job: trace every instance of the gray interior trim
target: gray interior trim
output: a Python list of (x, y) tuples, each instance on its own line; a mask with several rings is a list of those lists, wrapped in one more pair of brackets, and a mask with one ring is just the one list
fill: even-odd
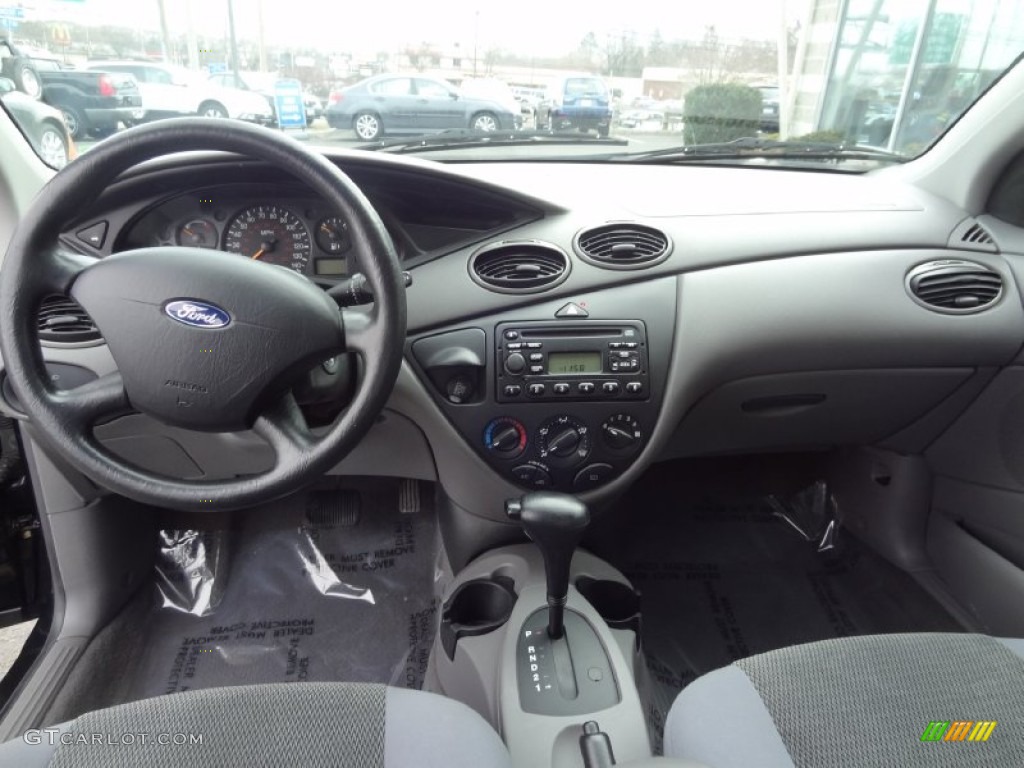
[(464, 704), (446, 697), (426, 695), (416, 691), (390, 687), (386, 691), (385, 755), (384, 768), (406, 768), (412, 766), (435, 766), (447, 768), (511, 768), (511, 762), (508, 751), (498, 735), (479, 715)]
[(60, 737), (70, 729), (71, 723), (63, 723), (40, 732), (29, 732), (18, 736), (0, 744), (0, 765), (9, 766), (19, 766), (19, 768), (45, 768), (49, 766), (59, 744)]
[(1020, 638), (993, 638), (996, 640), (1024, 660), (1024, 639)]
[(702, 676), (685, 688), (673, 704), (665, 723), (664, 750), (667, 756), (697, 761), (719, 768), (793, 768), (794, 764), (765, 704), (747, 675), (738, 667), (732, 665)]

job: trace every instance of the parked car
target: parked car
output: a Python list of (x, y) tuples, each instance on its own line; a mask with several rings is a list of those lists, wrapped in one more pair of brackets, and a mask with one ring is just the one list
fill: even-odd
[(63, 168), (74, 155), (74, 145), (60, 111), (39, 101), (31, 96), (18, 90), (14, 81), (6, 77), (0, 77), (0, 102), (12, 115), (38, 154), (45, 163), (56, 169)]
[(267, 125), (273, 123), (273, 112), (266, 98), (258, 94), (235, 88), (224, 87), (184, 68), (164, 63), (120, 60), (90, 62), (87, 68), (134, 75), (139, 84), (145, 106), (145, 121), (166, 117), (190, 115), (236, 119)]
[(467, 96), (446, 81), (415, 75), (398, 75), (388, 74), (368, 78), (352, 86), (331, 93), (326, 111), (327, 122), (332, 128), (351, 129), (363, 140), (372, 141), (386, 134), (408, 134), (435, 133), (443, 130), (465, 128), (482, 131), (509, 130), (516, 128), (516, 115), (509, 107), (494, 100)]
[[(276, 118), (275, 87), (277, 82), (280, 78), (278, 74), (246, 71), (234, 72), (217, 73), (210, 76), (210, 81), (222, 86), (255, 92), (267, 99)], [(307, 124), (318, 118), (323, 116), (323, 105), (320, 99), (307, 91), (303, 91), (303, 100)]]
[(611, 105), (609, 89), (602, 78), (590, 75), (571, 75), (557, 78), (549, 87), (542, 102), (537, 107), (537, 128), (552, 130), (596, 130), (601, 137), (609, 135), (613, 111)]
[[(514, 116), (516, 129), (522, 127), (524, 114), (523, 105), (506, 82), (496, 78), (466, 78), (459, 84), (459, 89), (463, 96), (494, 101), (503, 105)], [(527, 107), (528, 114), (532, 114), (532, 110)]]
[(64, 69), (58, 60), (33, 51), (22, 51), (6, 40), (0, 40), (0, 60), (13, 62), (4, 65), (5, 70), (18, 76), (10, 78), (19, 90), (25, 92), (31, 97), (36, 91), (37, 84), (41, 85), (40, 97), (42, 101), (60, 111), (69, 132), (74, 139), (81, 139), (91, 135), (104, 135), (117, 129), (120, 123), (129, 124), (142, 118), (144, 105), (140, 88), (134, 77), (126, 73), (96, 69), (89, 71)]

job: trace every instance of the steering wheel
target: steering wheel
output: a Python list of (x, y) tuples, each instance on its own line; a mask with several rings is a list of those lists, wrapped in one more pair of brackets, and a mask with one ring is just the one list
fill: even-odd
[[(284, 496), (325, 473), (357, 445), (383, 408), (400, 370), (406, 329), (405, 289), (394, 245), (370, 202), (343, 172), (290, 137), (266, 129), (226, 120), (184, 117), (137, 127), (104, 141), (61, 171), (45, 186), (15, 230), (0, 273), (0, 347), (7, 376), (43, 443), (97, 483), (123, 496), (154, 505), (194, 511), (237, 509)], [(165, 246), (121, 252), (99, 260), (74, 253), (58, 244), (58, 233), (122, 172), (144, 161), (177, 151), (218, 150), (260, 159), (308, 186), (348, 220), (353, 249), (375, 300), (370, 311), (341, 309), (321, 288), (288, 269), (217, 251)], [(142, 412), (165, 424), (211, 433), (252, 429), (274, 448), (274, 465), (266, 472), (220, 481), (182, 480), (145, 471), (110, 453), (92, 434), (97, 420), (132, 411)], [(68, 294), (88, 312), (106, 341), (118, 370), (70, 391), (52, 387), (42, 359), (36, 327), (37, 310), (45, 296)], [(360, 381), (349, 406), (322, 436), (312, 434), (289, 386), (321, 362), (346, 351), (358, 352), (362, 360)]]

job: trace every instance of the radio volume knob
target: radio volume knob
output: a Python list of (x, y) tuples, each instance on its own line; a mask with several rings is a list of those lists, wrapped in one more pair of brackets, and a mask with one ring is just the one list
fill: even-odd
[(523, 372), (526, 367), (526, 358), (520, 353), (514, 352), (505, 359), (505, 369), (511, 374), (517, 375)]

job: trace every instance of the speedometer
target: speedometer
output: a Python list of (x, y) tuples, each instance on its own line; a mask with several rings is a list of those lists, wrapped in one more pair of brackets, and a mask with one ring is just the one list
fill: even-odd
[(277, 206), (267, 205), (250, 207), (237, 214), (226, 230), (224, 244), (225, 250), (247, 256), (254, 259), (287, 267), (301, 273), (306, 273), (310, 261), (311, 245), (310, 234), (300, 219), (288, 210)]

